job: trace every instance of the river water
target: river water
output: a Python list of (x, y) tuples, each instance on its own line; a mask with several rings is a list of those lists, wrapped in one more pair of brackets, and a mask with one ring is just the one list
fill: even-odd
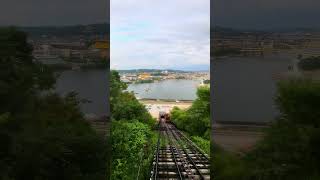
[(137, 98), (142, 98), (161, 99), (182, 100), (192, 100), (196, 99), (196, 92), (197, 88), (200, 83), (200, 80), (165, 80), (153, 83), (135, 84), (130, 84), (128, 87), (128, 91), (133, 91), (135, 94)]
[(231, 57), (222, 59), (212, 60), (212, 69), (213, 73), (212, 78), (214, 96), (213, 97), (212, 107), (213, 111), (213, 117), (215, 121), (261, 122), (267, 122), (273, 120), (278, 114), (274, 101), (276, 90), (276, 84), (277, 80), (275, 76), (280, 73), (287, 72), (289, 65), (292, 65), (292, 57), (288, 56), (271, 56), (269, 57), (253, 57), (249, 58), (237, 57)]
[[(232, 57), (212, 61), (212, 72), (213, 91), (214, 91), (212, 104), (214, 120), (219, 121), (262, 122), (267, 122), (272, 120), (277, 116), (278, 112), (274, 102), (274, 96), (276, 92), (276, 84), (277, 80), (273, 76), (279, 73), (287, 72), (289, 65), (292, 65), (292, 57), (284, 56), (276, 56), (272, 57), (254, 57), (250, 58)], [(89, 114), (103, 115), (108, 114), (108, 105), (107, 101), (108, 95), (107, 70), (101, 70), (73, 71), (63, 71), (57, 81), (56, 89), (59, 93), (64, 94), (71, 91), (75, 91), (79, 93), (79, 97), (90, 100), (90, 103), (80, 105), (84, 113)], [(170, 99), (179, 100), (194, 100), (196, 97), (196, 89), (200, 82), (195, 80), (167, 80), (148, 84), (130, 84), (127, 90), (135, 92), (138, 98)]]
[[(79, 98), (89, 100), (90, 103), (81, 104), (82, 111), (86, 114), (103, 115), (107, 115), (108, 111), (109, 105), (107, 101), (108, 96), (107, 70), (81, 70), (77, 71), (69, 70), (66, 71), (59, 72), (59, 76), (57, 80), (56, 87), (57, 92), (63, 95), (69, 92), (73, 91), (78, 92)], [(196, 89), (200, 82), (196, 80), (167, 80), (159, 82), (146, 84), (132, 84), (128, 86), (128, 91), (135, 91), (137, 98), (173, 99), (176, 100), (194, 100), (196, 97)]]
[(108, 114), (108, 102), (107, 104), (108, 96), (108, 91), (107, 74), (108, 76), (107, 70), (100, 70), (94, 69), (96, 70), (83, 70), (75, 71), (71, 70), (60, 72), (58, 73), (60, 74), (56, 84), (56, 91), (61, 94), (65, 94), (71, 91), (78, 92), (79, 98), (84, 99), (91, 101), (90, 103), (81, 104), (81, 108), (84, 113), (88, 115), (93, 115), (102, 116)]

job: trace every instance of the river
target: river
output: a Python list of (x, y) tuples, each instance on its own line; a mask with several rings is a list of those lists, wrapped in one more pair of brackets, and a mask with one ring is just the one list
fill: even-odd
[[(217, 121), (259, 122), (267, 122), (272, 120), (277, 116), (278, 112), (274, 102), (274, 96), (276, 92), (276, 81), (274, 75), (288, 70), (288, 66), (292, 64), (292, 57), (284, 56), (274, 56), (272, 57), (253, 57), (249, 58), (231, 57), (213, 61), (212, 66), (212, 79), (214, 90), (212, 106), (213, 106), (213, 118)], [(57, 81), (56, 88), (59, 93), (64, 94), (71, 91), (75, 91), (79, 93), (79, 97), (87, 99), (91, 101), (91, 103), (81, 105), (83, 112), (89, 114), (104, 115), (108, 113), (107, 93), (108, 95), (107, 70), (101, 70), (73, 71), (63, 71)], [(193, 100), (196, 98), (196, 90), (200, 81), (192, 80), (165, 80), (160, 82), (145, 84), (130, 84), (127, 90), (135, 92), (138, 98)]]
[(67, 92), (74, 91), (78, 93), (80, 99), (85, 99), (92, 102), (81, 104), (81, 108), (84, 113), (88, 115), (88, 114), (100, 116), (107, 115), (108, 111), (109, 105), (107, 101), (108, 99), (108, 95), (107, 70), (100, 70), (94, 69), (96, 70), (82, 70), (76, 71), (70, 70), (59, 72), (59, 76), (57, 80), (56, 87), (56, 91), (61, 94), (66, 94)]
[(227, 121), (250, 122), (268, 122), (274, 119), (279, 113), (275, 105), (274, 100), (276, 89), (276, 84), (277, 80), (273, 77), (277, 74), (289, 71), (287, 66), (292, 65), (292, 57), (288, 56), (272, 56), (268, 57), (230, 57), (222, 59), (212, 60), (212, 69), (213, 73), (212, 78), (214, 96), (213, 97), (213, 117), (216, 122)]
[(165, 80), (153, 83), (135, 84), (130, 84), (128, 87), (128, 91), (133, 91), (138, 98), (164, 99), (179, 100), (192, 100), (196, 99), (196, 92), (197, 88), (200, 83), (200, 80)]

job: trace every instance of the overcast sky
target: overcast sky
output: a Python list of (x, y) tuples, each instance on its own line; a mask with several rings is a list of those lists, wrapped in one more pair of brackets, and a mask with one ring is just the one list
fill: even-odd
[(211, 19), (212, 25), (216, 25), (225, 26), (236, 28), (262, 29), (280, 29), (285, 28), (308, 27), (320, 27), (319, 19), (320, 15), (320, 0), (212, 0), (212, 8), (213, 18)]
[(209, 69), (209, 56), (210, 16), (210, 0), (118, 0), (111, 0), (111, 69), (158, 68), (163, 69), (167, 68), (189, 70), (205, 70)]
[(89, 24), (106, 22), (108, 19), (110, 0), (1, 0), (0, 11), (0, 26), (9, 25), (31, 26), (54, 25), (64, 25), (85, 24)]

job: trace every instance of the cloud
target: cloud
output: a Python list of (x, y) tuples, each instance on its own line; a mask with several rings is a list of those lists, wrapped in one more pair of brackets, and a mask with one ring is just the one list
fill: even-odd
[(185, 64), (185, 66), (200, 65), (209, 65), (209, 56), (210, 46), (209, 42), (210, 30), (210, 0), (199, 0), (195, 1), (187, 0), (161, 0), (156, 1), (144, 0), (121, 0), (123, 1), (111, 0), (111, 69), (156, 68), (175, 68)]

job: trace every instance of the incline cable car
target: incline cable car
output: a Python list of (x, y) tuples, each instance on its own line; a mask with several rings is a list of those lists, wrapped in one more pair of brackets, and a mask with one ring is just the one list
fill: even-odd
[(162, 120), (166, 122), (170, 122), (170, 114), (166, 112), (159, 112), (159, 120), (161, 120), (162, 122)]

